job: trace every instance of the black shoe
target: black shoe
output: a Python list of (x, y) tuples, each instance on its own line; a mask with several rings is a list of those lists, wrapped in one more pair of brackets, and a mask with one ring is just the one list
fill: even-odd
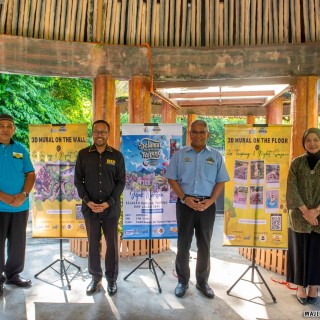
[(178, 283), (178, 284), (175, 289), (175, 295), (180, 298), (184, 296), (186, 292), (186, 291), (188, 288), (189, 287), (188, 284)]
[(0, 297), (4, 295), (3, 294), (4, 286), (2, 281), (0, 281)]
[(299, 302), (303, 305), (304, 305), (308, 302), (308, 298), (306, 298), (308, 297), (304, 298), (298, 296), (298, 291), (297, 289), (296, 297)]
[(107, 289), (109, 296), (113, 296), (117, 291), (117, 286), (116, 281), (110, 281), (109, 280)]
[(310, 304), (314, 304), (318, 299), (318, 297), (311, 297), (309, 296), (308, 295), (307, 300)]
[(205, 296), (211, 299), (215, 298), (214, 297), (214, 293), (212, 289), (211, 289), (207, 283), (199, 285), (201, 284), (197, 283), (196, 286), (196, 288), (202, 292)]
[(86, 290), (86, 294), (89, 295), (90, 295), (96, 292), (99, 292), (102, 284), (100, 279), (99, 281), (92, 280), (90, 284), (88, 286)]
[(317, 296), (315, 297), (310, 297), (308, 294), (307, 299), (307, 300), (310, 304), (314, 304), (318, 299), (318, 287), (317, 290)]
[(19, 276), (15, 279), (11, 280), (6, 280), (5, 283), (7, 284), (11, 284), (15, 285), (19, 287), (27, 287), (31, 286), (32, 283), (31, 280), (27, 279), (25, 279)]

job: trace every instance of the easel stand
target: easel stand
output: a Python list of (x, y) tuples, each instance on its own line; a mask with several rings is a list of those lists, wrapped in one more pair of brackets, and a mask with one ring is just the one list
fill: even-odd
[(147, 258), (143, 261), (134, 269), (126, 276), (124, 277), (124, 281), (125, 280), (133, 273), (139, 268), (146, 262), (148, 262), (149, 265), (148, 268), (154, 275), (158, 286), (159, 293), (161, 293), (162, 292), (157, 275), (155, 268), (155, 265), (161, 270), (164, 275), (165, 273), (165, 272), (153, 258), (151, 254), (152, 250), (151, 248), (152, 246), (152, 241), (153, 240), (149, 239), (149, 254)]
[(246, 270), (240, 277), (231, 287), (231, 288), (227, 290), (227, 292), (228, 296), (231, 291), (236, 285), (240, 280), (248, 281), (250, 280), (242, 279), (247, 272), (251, 269), (252, 269), (251, 280), (250, 282), (254, 284), (257, 283), (262, 283), (260, 282), (254, 282), (254, 272), (255, 270), (258, 274), (263, 283), (266, 287), (273, 300), (273, 302), (276, 302), (276, 298), (275, 297), (268, 286), (262, 275), (259, 270), (257, 265), (255, 263), (256, 254), (256, 250), (257, 249), (253, 248), (252, 265), (247, 268)]
[[(69, 280), (67, 272), (70, 266), (71, 265), (78, 269), (77, 273), (76, 274), (81, 271), (81, 267), (64, 258), (62, 254), (62, 239), (60, 239), (60, 259), (58, 259), (36, 274), (33, 276), (36, 278), (42, 273), (48, 269), (51, 268), (61, 276), (61, 281), (63, 278), (63, 276), (65, 276), (67, 283), (68, 288), (71, 289), (71, 285), (70, 283), (71, 281)], [(59, 271), (52, 267), (57, 263), (60, 263), (60, 271)], [(65, 263), (66, 262), (69, 264), (67, 268), (66, 269)]]

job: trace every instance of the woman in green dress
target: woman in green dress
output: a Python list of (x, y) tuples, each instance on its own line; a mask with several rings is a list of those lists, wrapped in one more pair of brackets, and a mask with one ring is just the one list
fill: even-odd
[(316, 128), (311, 128), (305, 131), (302, 141), (306, 153), (293, 159), (290, 165), (287, 183), (287, 193), (286, 198), (289, 211), (288, 248), (287, 263), (287, 281), (297, 285), (297, 299), (302, 304), (308, 303), (312, 304), (316, 302), (318, 298), (318, 286), (320, 283), (320, 227), (319, 219), (320, 207), (320, 160), (320, 129)]

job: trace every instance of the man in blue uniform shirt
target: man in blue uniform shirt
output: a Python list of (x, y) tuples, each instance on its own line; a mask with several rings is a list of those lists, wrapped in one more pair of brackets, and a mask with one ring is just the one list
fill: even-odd
[(222, 191), (225, 183), (229, 178), (222, 155), (216, 150), (206, 145), (209, 134), (207, 123), (202, 120), (196, 120), (191, 125), (190, 135), (191, 141), (191, 146), (183, 148), (178, 151), (173, 155), (165, 175), (171, 187), (177, 195), (176, 211), (178, 230), (178, 234), (176, 264), (176, 270), (178, 277), (178, 284), (175, 290), (175, 295), (182, 298), (188, 288), (190, 276), (189, 259), (189, 251), (191, 246), (194, 230), (198, 248), (196, 270), (196, 288), (202, 292), (207, 298), (214, 298), (214, 291), (208, 286), (208, 281), (210, 273), (210, 243), (212, 235), (216, 209), (215, 202)]
[[(3, 296), (3, 288), (4, 282), (7, 284), (13, 284), (20, 287), (27, 287), (31, 285), (31, 280), (23, 279), (19, 274), (24, 270), (26, 239), (26, 230), (29, 212), (29, 200), (28, 198), (34, 184), (35, 178), (34, 168), (31, 162), (29, 154), (25, 147), (11, 138), (16, 130), (13, 117), (7, 114), (1, 114), (0, 117), (0, 296)], [(7, 240), (7, 258), (5, 262), (5, 246)]]

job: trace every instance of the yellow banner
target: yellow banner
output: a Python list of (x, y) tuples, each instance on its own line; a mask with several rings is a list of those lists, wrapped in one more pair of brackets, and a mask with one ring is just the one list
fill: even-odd
[(225, 161), (230, 178), (230, 182), (226, 183), (225, 190), (224, 213), (224, 245), (231, 246), (266, 248), (287, 248), (287, 212), (285, 200), (287, 178), (289, 166), (291, 131), (291, 126), (277, 125), (262, 126), (256, 125), (225, 125)]
[(56, 238), (73, 238), (86, 237), (86, 233), (84, 221), (81, 211), (81, 200), (74, 185), (74, 169), (77, 156), (79, 150), (87, 146), (87, 125), (82, 124), (50, 125), (30, 125), (30, 155), (34, 165), (36, 177), (31, 205), (32, 209), (32, 227), (33, 237)]

